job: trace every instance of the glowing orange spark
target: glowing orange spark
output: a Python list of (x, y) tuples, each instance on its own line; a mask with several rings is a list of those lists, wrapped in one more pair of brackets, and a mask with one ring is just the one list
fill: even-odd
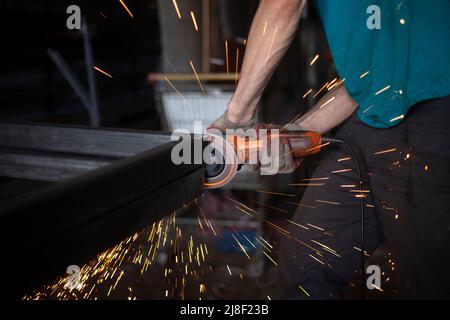
[(370, 72), (371, 71), (366, 71), (366, 72), (360, 75), (360, 77), (361, 79), (367, 76)]
[(274, 32), (271, 43), (269, 49), (265, 62), (266, 64), (268, 60), (269, 60), (273, 45), (277, 32), (278, 28), (277, 26), (274, 31)]
[(318, 96), (328, 85), (330, 83), (326, 82), (323, 86), (318, 92), (313, 95), (314, 98)]
[(303, 95), (303, 99), (307, 97), (312, 91), (312, 89), (310, 89)]
[(380, 151), (374, 153), (374, 155), (378, 155), (387, 153), (394, 152), (398, 149), (395, 148), (391, 148), (393, 149), (389, 149)]
[(186, 100), (177, 89), (170, 81), (165, 75), (164, 77), (165, 81), (170, 85), (183, 100)]
[(389, 85), (384, 88), (380, 90), (376, 93), (374, 94), (377, 95), (378, 95), (391, 88), (391, 85)]
[(277, 263), (264, 251), (263, 250), (264, 255), (276, 266), (277, 266)]
[(390, 122), (393, 122), (404, 119), (405, 116), (403, 114), (390, 120)]
[(317, 55), (314, 57), (310, 63), (310, 67), (311, 66), (319, 59), (319, 54), (315, 54)]
[(127, 6), (126, 5), (123, 0), (119, 0), (119, 1), (121, 4), (125, 9), (129, 15), (133, 18), (134, 18), (134, 16)]
[(331, 98), (321, 105), (319, 108), (320, 109), (324, 107), (330, 103), (334, 100), (335, 100), (336, 97), (333, 97)]
[(225, 40), (225, 44), (226, 60), (226, 64), (227, 76), (229, 73), (229, 61), (228, 48), (228, 44), (227, 40)]
[(237, 85), (238, 80), (238, 76), (239, 60), (239, 48), (237, 48), (236, 51), (236, 62), (235, 79), (235, 85)]
[(195, 29), (198, 33), (199, 30), (195, 16), (194, 12), (192, 11), (190, 11), (190, 13), (194, 26)]
[(178, 17), (181, 21), (181, 15), (180, 11), (178, 7), (178, 5), (176, 1), (177, 0), (172, 0), (173, 4), (177, 14)]
[(317, 202), (327, 204), (336, 205), (340, 205), (340, 203), (330, 201), (320, 200), (314, 200)]
[(256, 192), (261, 193), (277, 195), (291, 197), (296, 197), (296, 195), (283, 193), (268, 191), (259, 190), (255, 190)]
[(353, 170), (351, 169), (344, 169), (340, 170), (336, 170), (331, 172), (332, 173), (341, 173), (350, 172)]
[(192, 61), (191, 60), (189, 61), (192, 69), (194, 73), (200, 87), (204, 95), (206, 95), (205, 91), (202, 85), (195, 68)]
[(303, 294), (304, 292), (309, 298), (310, 296), (310, 294), (300, 285), (297, 286), (302, 290)]
[(110, 74), (103, 70), (98, 67), (94, 66), (94, 69), (107, 76), (110, 78), (112, 78), (112, 74), (111, 76)]

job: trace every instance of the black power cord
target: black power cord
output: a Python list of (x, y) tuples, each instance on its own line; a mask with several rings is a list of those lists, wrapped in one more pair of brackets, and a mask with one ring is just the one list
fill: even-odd
[(362, 181), (361, 168), (356, 154), (353, 148), (348, 143), (343, 140), (330, 137), (322, 137), (322, 143), (328, 143), (339, 144), (345, 147), (352, 157), (356, 166), (358, 178), (360, 195), (359, 200), (360, 198), (361, 222), (361, 252), (360, 256), (361, 272), (362, 286), (361, 297), (364, 301), (365, 295), (365, 250), (364, 246), (365, 232), (364, 233), (365, 227), (365, 205), (364, 198), (362, 195), (362, 186), (363, 182)]

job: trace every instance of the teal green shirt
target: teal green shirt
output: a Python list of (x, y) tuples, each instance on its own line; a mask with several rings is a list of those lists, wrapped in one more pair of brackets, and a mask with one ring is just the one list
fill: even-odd
[[(358, 115), (361, 120), (373, 127), (384, 128), (397, 125), (407, 113), (410, 107), (421, 101), (450, 95), (450, 0), (316, 0), (319, 12), (339, 76), (344, 79), (347, 90), (354, 100), (359, 104)], [(366, 11), (371, 4), (380, 7), (381, 29), (369, 29), (366, 22), (373, 14)]]

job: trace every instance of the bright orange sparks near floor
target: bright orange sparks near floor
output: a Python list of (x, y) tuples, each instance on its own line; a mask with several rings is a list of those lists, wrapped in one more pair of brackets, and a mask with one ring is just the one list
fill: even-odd
[(133, 18), (134, 18), (134, 15), (133, 14), (126, 5), (123, 0), (119, 0), (119, 1), (121, 4), (126, 10), (129, 15)]
[(94, 69), (103, 74), (109, 77), (110, 78), (112, 78), (112, 75), (111, 75), (105, 71), (101, 69), (98, 67), (94, 66)]
[(195, 16), (194, 12), (192, 10), (190, 13), (194, 26), (195, 30), (198, 32), (199, 30)]
[(173, 4), (177, 14), (178, 17), (181, 21), (181, 15), (180, 11), (178, 7), (178, 5), (176, 1), (177, 0), (172, 0)]

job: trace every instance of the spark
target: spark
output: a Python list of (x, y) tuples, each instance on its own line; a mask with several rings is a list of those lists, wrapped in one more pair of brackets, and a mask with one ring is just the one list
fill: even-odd
[(283, 196), (292, 197), (296, 197), (296, 195), (283, 193), (267, 191), (259, 190), (254, 190), (257, 192), (266, 194), (270, 194)]
[(273, 249), (273, 248), (272, 244), (271, 246), (269, 242), (260, 236), (259, 238), (265, 243), (272, 249)]
[(318, 108), (320, 109), (324, 107), (330, 103), (334, 100), (335, 100), (336, 97), (335, 96), (329, 99)]
[(360, 75), (360, 77), (361, 79), (367, 76), (370, 72), (371, 71), (366, 71), (366, 72)]
[(177, 89), (166, 76), (164, 76), (164, 80), (173, 88), (178, 95), (179, 96), (184, 100), (186, 101), (186, 99), (182, 95)]
[(274, 228), (278, 231), (283, 232), (281, 233), (285, 234), (289, 235), (290, 233), (286, 230), (268, 221), (265, 221), (268, 225)]
[(334, 88), (340, 86), (345, 80), (345, 78), (341, 80), (340, 81), (333, 84), (334, 85), (329, 85), (328, 87), (328, 91), (330, 91)]
[(400, 24), (404, 25), (406, 23), (405, 19), (401, 18), (399, 22), (400, 22)]
[(327, 204), (336, 205), (340, 205), (340, 203), (336, 202), (321, 200), (314, 200), (317, 202)]
[(263, 254), (276, 266), (278, 266), (276, 262), (264, 251), (263, 250)]
[(342, 170), (337, 170), (330, 172), (333, 173), (341, 173), (350, 172), (353, 170), (351, 169), (340, 169)]
[(405, 115), (404, 117), (404, 114), (401, 115), (396, 117), (390, 120), (390, 122), (393, 122), (404, 119)]
[(307, 225), (320, 231), (324, 231), (326, 230), (322, 228), (312, 224), (308, 223), (307, 224)]
[[(352, 248), (360, 252), (363, 251), (361, 249), (357, 247), (354, 247)], [(364, 255), (369, 257), (370, 255), (366, 252), (368, 251), (364, 251)]]
[(428, 171), (429, 170), (429, 166), (427, 165), (425, 165), (424, 168), (425, 171)]
[(248, 239), (248, 237), (244, 234), (241, 235), (249, 242), (252, 247), (256, 248), (256, 246), (252, 243), (250, 239)]
[(263, 32), (263, 36), (265, 36), (267, 28), (268, 23), (267, 20), (266, 20), (264, 24)]
[(126, 5), (123, 0), (119, 0), (119, 1), (121, 4), (125, 9), (129, 15), (133, 18), (134, 18), (134, 16), (127, 6)]
[(310, 89), (303, 95), (303, 99), (307, 97), (312, 91), (312, 89)]
[(329, 177), (320, 177), (316, 178), (307, 178), (301, 180), (303, 181), (315, 181), (328, 180), (331, 178)]
[(253, 215), (241, 208), (237, 206), (234, 207), (236, 208), (240, 211), (247, 215), (252, 216), (250, 217), (254, 217), (254, 215)]
[(181, 21), (181, 14), (176, 0), (172, 0), (172, 2), (176, 11), (178, 17)]
[(344, 188), (356, 188), (356, 185), (342, 185), (339, 187)]
[(306, 208), (315, 209), (316, 207), (308, 205), (301, 203), (292, 202), (286, 201), (286, 203), (291, 204), (298, 206), (304, 207)]
[(313, 98), (317, 97), (328, 85), (330, 83), (326, 82), (323, 86), (318, 92), (313, 95)]
[(378, 95), (391, 88), (391, 85), (389, 85), (384, 88), (380, 90), (376, 93), (374, 94), (377, 95)]
[(325, 183), (296, 183), (294, 184), (289, 184), (289, 186), (303, 186), (307, 187), (312, 186), (322, 186), (327, 184)]
[(311, 240), (311, 242), (315, 243), (322, 247), (325, 250), (335, 256), (339, 258), (341, 257), (336, 251), (329, 247), (315, 240)]
[(257, 212), (251, 208), (238, 201), (233, 199), (229, 197), (227, 197), (225, 198), (236, 203), (250, 211), (256, 214)]
[(278, 27), (275, 27), (275, 28), (271, 42), (268, 53), (266, 58), (265, 63), (267, 63), (270, 57), (270, 56), (272, 49), (275, 38), (277, 33)]
[(260, 245), (261, 243), (262, 248), (263, 246), (264, 248), (265, 249), (270, 252), (271, 252), (271, 249), (267, 247), (266, 246), (266, 245), (256, 238), (255, 239)]
[(287, 222), (302, 228), (306, 230), (310, 230), (310, 229), (300, 224), (294, 222), (290, 220), (286, 220)]
[(229, 75), (229, 61), (228, 46), (228, 42), (229, 41), (225, 40), (225, 45), (226, 61), (226, 65), (227, 75)]
[(315, 260), (323, 265), (325, 265), (325, 263), (320, 260), (319, 259), (315, 257), (310, 254), (308, 254), (309, 256)]
[(199, 30), (195, 16), (194, 12), (192, 11), (190, 11), (190, 13), (194, 26), (195, 29), (198, 33)]
[(96, 66), (94, 66), (94, 69), (107, 76), (110, 78), (113, 78), (112, 75), (111, 75), (105, 71)]
[(251, 260), (250, 256), (247, 253), (245, 249), (239, 241), (234, 235), (233, 233), (232, 235), (233, 237), (236, 241), (246, 256), (249, 260)]
[(300, 285), (298, 285), (298, 286), (304, 294), (306, 294), (309, 298), (310, 296), (310, 294)]
[(332, 88), (334, 84), (338, 79), (339, 78), (334, 78), (327, 86), (327, 87), (329, 91), (331, 87)]
[(226, 265), (228, 270), (228, 271), (231, 277), (232, 273), (231, 270), (228, 264)]
[(374, 107), (374, 105), (369, 106), (367, 109), (366, 108), (363, 112), (363, 113), (367, 113), (368, 111)]
[(336, 161), (340, 162), (347, 161), (353, 159), (350, 157), (344, 157), (346, 158), (341, 158)]
[(264, 207), (266, 207), (283, 213), (287, 213), (287, 210), (281, 209), (264, 203), (256, 201), (251, 201), (253, 202)]
[(307, 149), (306, 152), (314, 151), (314, 150), (323, 148), (324, 147), (331, 144), (331, 142), (326, 142), (328, 143), (324, 143), (312, 148)]
[(391, 148), (393, 149), (389, 149), (380, 151), (374, 153), (374, 155), (378, 155), (388, 153), (394, 152), (398, 149), (395, 148)]
[(203, 94), (206, 95), (205, 91), (202, 85), (197, 73), (192, 61), (191, 60), (189, 61), (192, 69), (194, 73), (199, 85), (202, 90)]
[(317, 55), (314, 57), (310, 63), (310, 67), (311, 66), (319, 59), (319, 54), (315, 54)]
[(236, 51), (236, 62), (235, 79), (235, 84), (236, 86), (238, 81), (238, 77), (239, 61), (239, 48), (237, 48)]

